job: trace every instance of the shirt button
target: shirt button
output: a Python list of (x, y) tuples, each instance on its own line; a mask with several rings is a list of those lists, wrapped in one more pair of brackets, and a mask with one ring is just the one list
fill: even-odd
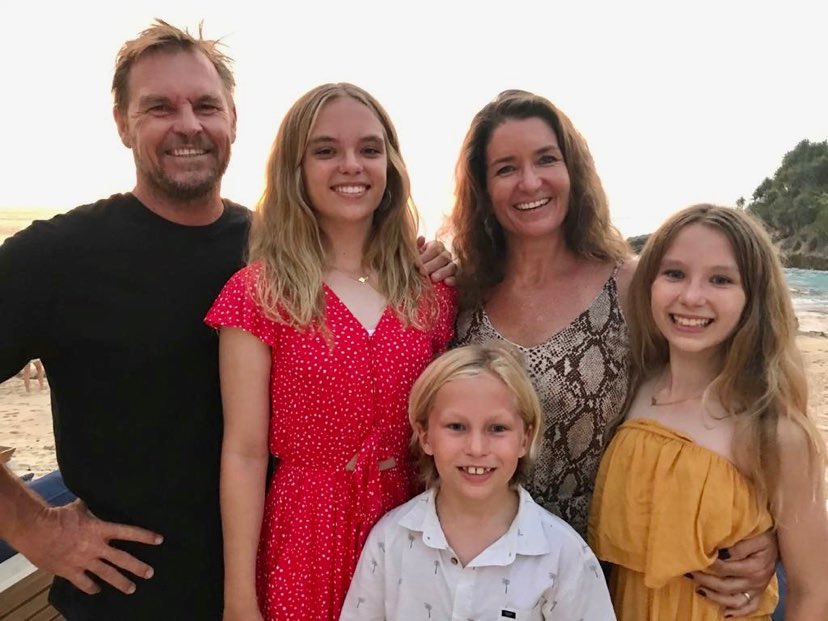
[(458, 559), (454, 557), (451, 558), (451, 562), (453, 565), (457, 565), (458, 563)]

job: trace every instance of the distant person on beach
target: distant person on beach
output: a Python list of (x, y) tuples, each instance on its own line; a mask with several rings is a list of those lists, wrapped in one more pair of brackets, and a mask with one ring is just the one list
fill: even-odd
[[(586, 142), (566, 115), (545, 98), (526, 91), (505, 90), (476, 114), (466, 135), (456, 167), (456, 201), (448, 223), (458, 261), (461, 310), (457, 325), (456, 345), (500, 339), (514, 343), (528, 360), (528, 372), (538, 393), (544, 413), (544, 430), (535, 467), (525, 486), (534, 499), (585, 536), (591, 499), (600, 459), (614, 424), (619, 420), (627, 393), (630, 354), (625, 316), (629, 304), (628, 287), (636, 266), (626, 242), (611, 223), (607, 199)], [(770, 533), (735, 544), (729, 551), (732, 561), (722, 561), (694, 577), (712, 599), (726, 602), (741, 591), (762, 592), (773, 575), (778, 550)]]
[[(58, 463), (68, 488), (82, 500), (61, 509), (48, 509), (5, 468), (0, 469), (0, 536), (37, 565), (57, 575), (49, 599), (69, 619), (145, 620), (152, 619), (220, 619), (222, 612), (222, 553), (218, 487), (222, 426), (217, 334), (203, 323), (203, 317), (229, 277), (244, 265), (250, 211), (221, 197), (220, 185), (235, 137), (234, 81), (229, 59), (214, 41), (194, 36), (159, 20), (119, 50), (112, 85), (115, 121), (123, 144), (133, 152), (137, 180), (133, 192), (115, 195), (31, 226), (5, 241), (0, 252), (0, 381), (12, 376), (34, 357), (42, 359), (50, 380)], [(427, 272), (448, 261), (441, 245), (430, 245), (425, 258)], [(454, 269), (450, 264), (432, 275), (435, 280)]]
[(785, 620), (828, 619), (828, 519), (823, 488), (826, 446), (813, 420), (808, 416), (806, 376), (796, 342), (795, 320), (789, 290), (770, 238), (758, 222), (742, 210), (698, 204), (673, 215), (647, 241), (630, 288), (629, 321), (632, 352), (632, 391), (625, 410), (625, 420), (607, 448), (598, 474), (589, 527), (589, 541), (599, 558), (613, 564), (610, 585), (616, 613), (621, 621), (676, 619), (714, 621), (728, 617), (742, 618), (759, 602), (750, 618), (770, 619), (778, 601), (775, 581), (759, 594), (746, 589), (726, 602), (714, 601), (691, 579), (738, 541), (775, 527), (788, 584)]
[[(233, 276), (207, 315), (207, 323), (219, 329), (221, 382), (225, 421), (221, 469), (221, 499), (225, 560), (225, 621), (336, 621), (361, 549), (369, 530), (385, 512), (411, 498), (419, 490), (408, 448), (410, 434), (406, 411), (409, 389), (422, 370), (452, 339), (455, 314), (455, 290), (443, 284), (434, 285), (416, 269), (416, 210), (410, 196), (410, 184), (393, 123), (376, 99), (356, 85), (341, 83), (320, 85), (299, 98), (282, 121), (270, 155), (265, 190), (256, 210), (250, 242), (250, 265)], [(275, 473), (266, 492), (265, 477), (270, 453), (276, 457)]]
[(42, 362), (38, 359), (35, 359), (26, 363), (18, 375), (23, 379), (24, 385), (26, 392), (30, 392), (30, 387), (32, 375), (32, 368), (34, 368), (34, 376), (41, 390), (45, 387), (44, 380), (45, 375)]

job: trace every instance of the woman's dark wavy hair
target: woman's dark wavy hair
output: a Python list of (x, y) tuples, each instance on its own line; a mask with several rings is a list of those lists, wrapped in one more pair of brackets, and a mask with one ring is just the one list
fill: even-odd
[(486, 148), (495, 129), (509, 119), (539, 118), (545, 121), (556, 134), (570, 178), (569, 208), (563, 224), (566, 245), (578, 256), (603, 261), (620, 262), (630, 255), (629, 247), (620, 232), (611, 224), (607, 199), (586, 142), (566, 116), (544, 97), (523, 90), (508, 90), (502, 92), (476, 114), (466, 135), (456, 167), (455, 203), (446, 227), (460, 266), (459, 284), (465, 307), (482, 303), (493, 286), (502, 281), (506, 250), (506, 239), (502, 228), (494, 216), (486, 182)]

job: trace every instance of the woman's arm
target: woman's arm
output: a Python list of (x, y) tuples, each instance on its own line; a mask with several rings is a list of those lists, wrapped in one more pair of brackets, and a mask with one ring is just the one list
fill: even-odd
[(768, 531), (754, 537), (740, 541), (729, 548), (719, 550), (719, 559), (703, 572), (695, 572), (689, 576), (697, 583), (700, 594), (721, 606), (725, 615), (745, 616), (758, 610), (761, 602), (761, 596), (774, 576), (778, 554), (777, 538), (773, 531)]
[[(784, 418), (778, 425), (778, 439), (780, 446), (782, 505), (779, 515), (775, 516), (779, 548), (788, 578), (788, 588), (786, 596), (786, 621), (799, 621), (828, 618), (828, 592), (825, 588), (825, 577), (828, 573), (828, 516), (826, 512), (822, 480), (816, 483), (809, 474), (812, 470), (809, 460), (809, 438), (799, 426)], [(737, 617), (747, 616), (758, 608), (760, 596), (772, 576), (776, 558), (776, 546), (771, 532), (739, 543), (727, 550), (727, 560), (719, 560), (704, 573), (696, 572), (692, 576), (708, 598), (723, 606), (725, 614)], [(749, 602), (743, 593), (748, 593), (751, 597)]]
[(826, 510), (822, 469), (818, 481), (814, 481), (812, 464), (809, 459), (809, 437), (799, 426), (788, 419), (780, 421), (778, 428), (778, 439), (780, 447), (780, 482), (782, 493), (781, 509), (776, 517), (780, 551), (788, 582), (785, 621), (797, 621), (828, 619), (828, 589), (825, 584), (828, 573), (828, 517)]
[(224, 583), (225, 621), (236, 619), (248, 621), (262, 618), (257, 603), (255, 585), (256, 558), (264, 509), (265, 480), (268, 457), (268, 426), (270, 414), (270, 393), (271, 349), (256, 337), (240, 328), (222, 328), (220, 334), (220, 372), (224, 422), (220, 482), (221, 513), (224, 545), (225, 578)]
[(629, 317), (629, 300), (628, 295), (630, 284), (638, 264), (638, 257), (633, 257), (624, 261), (616, 276), (616, 283), (618, 290), (620, 306), (625, 317)]
[(427, 277), (433, 282), (444, 282), (451, 286), (455, 286), (455, 277), (457, 270), (457, 266), (453, 259), (450, 251), (446, 249), (443, 243), (438, 240), (426, 242), (425, 237), (419, 236), (417, 239), (417, 247), (419, 254), (419, 268), (422, 275)]

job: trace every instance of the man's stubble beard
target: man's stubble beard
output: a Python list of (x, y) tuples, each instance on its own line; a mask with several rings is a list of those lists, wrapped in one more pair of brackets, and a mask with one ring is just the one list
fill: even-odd
[(228, 149), (227, 155), (222, 162), (217, 162), (218, 168), (211, 170), (203, 180), (195, 183), (180, 182), (168, 175), (160, 168), (151, 170), (147, 170), (141, 167), (137, 157), (135, 163), (141, 175), (148, 181), (150, 186), (159, 194), (175, 202), (188, 203), (196, 202), (209, 196), (219, 186), (229, 164), (231, 151)]

